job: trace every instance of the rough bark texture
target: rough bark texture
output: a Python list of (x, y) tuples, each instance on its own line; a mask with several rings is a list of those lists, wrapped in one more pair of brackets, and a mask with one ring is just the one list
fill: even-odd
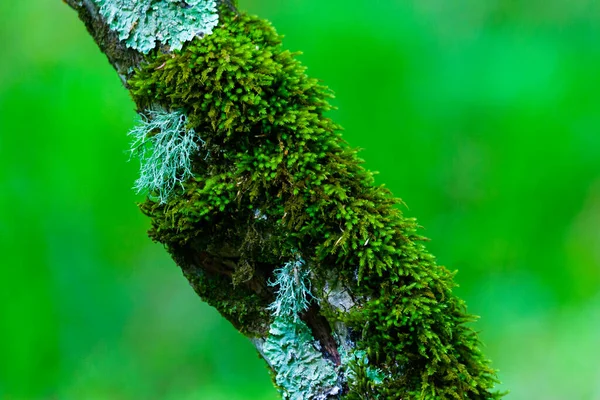
[(130, 76), (134, 68), (140, 66), (143, 60), (143, 55), (136, 51), (126, 47), (124, 43), (120, 41), (117, 33), (111, 30), (99, 13), (99, 7), (95, 4), (93, 0), (63, 0), (78, 13), (80, 19), (85, 25), (88, 31), (95, 41), (103, 53), (107, 56), (108, 60), (118, 73), (124, 84), (127, 88), (127, 80)]
[(163, 47), (146, 54), (128, 48), (111, 29), (93, 0), (65, 0), (77, 13), (130, 92), (142, 116), (148, 109), (185, 110), (187, 125), (197, 133), (203, 151), (190, 161), (193, 174), (166, 203), (151, 195), (141, 208), (152, 220), (151, 238), (163, 243), (198, 295), (221, 312), (238, 330), (250, 338), (273, 370), (273, 377), (284, 398), (413, 399), (485, 399), (501, 397), (492, 391), (496, 376), (478, 350), (477, 336), (465, 323), (472, 321), (462, 302), (452, 294), (452, 274), (438, 265), (424, 247), (415, 221), (403, 216), (390, 192), (373, 184), (372, 174), (362, 168), (360, 158), (341, 139), (338, 126), (324, 115), (329, 109), (329, 90), (307, 76), (294, 55), (282, 49), (279, 36), (266, 21), (238, 13), (230, 2), (219, 4), (219, 26), (212, 35), (196, 38), (177, 53)]

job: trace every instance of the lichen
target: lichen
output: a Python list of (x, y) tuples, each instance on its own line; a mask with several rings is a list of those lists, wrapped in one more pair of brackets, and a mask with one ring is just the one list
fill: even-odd
[(119, 35), (119, 39), (125, 42), (127, 46), (146, 54), (156, 47), (158, 42), (167, 46), (172, 50), (180, 50), (185, 42), (191, 41), (194, 37), (211, 34), (218, 21), (216, 0), (94, 0), (100, 7), (100, 13), (105, 18), (111, 29), (117, 31)]
[(324, 399), (339, 392), (340, 388), (337, 383), (338, 378), (335, 367), (331, 361), (325, 359), (318, 349), (319, 345), (312, 335), (309, 328), (300, 318), (300, 314), (308, 310), (310, 301), (313, 297), (310, 291), (310, 283), (309, 272), (302, 258), (297, 254), (295, 259), (286, 263), (274, 271), (276, 279), (268, 284), (278, 287), (276, 299), (268, 308), (275, 318), (269, 329), (269, 335), (262, 348), (262, 354), (276, 373), (275, 381), (282, 391), (283, 398), (293, 400), (316, 399)]
[[(235, 15), (222, 9), (220, 26), (208, 38), (194, 40), (179, 54), (155, 54), (128, 81), (138, 108), (145, 109), (157, 103), (169, 109), (186, 109), (189, 126), (202, 133), (211, 159), (196, 158), (192, 166), (193, 177), (182, 182), (183, 189), (164, 204), (149, 198), (141, 207), (152, 219), (151, 237), (167, 246), (173, 255), (192, 252), (218, 254), (226, 247), (236, 265), (251, 265), (242, 275), (249, 282), (233, 285), (234, 269), (208, 274), (194, 284), (203, 297), (237, 324), (251, 324), (252, 316), (268, 327), (265, 357), (283, 374), (276, 381), (281, 388), (299, 386), (291, 371), (302, 371), (303, 366), (330, 362), (313, 346), (315, 333), (301, 320), (264, 315), (272, 301), (267, 282), (280, 279), (275, 272), (284, 260), (293, 260), (299, 252), (310, 269), (311, 284), (317, 294), (328, 288), (344, 287), (353, 295), (345, 308), (323, 301), (321, 312), (331, 327), (342, 323), (365, 358), (356, 359), (355, 380), (341, 394), (344, 398), (437, 399), (494, 399), (502, 396), (493, 390), (496, 374), (480, 351), (476, 332), (468, 325), (474, 318), (466, 312), (465, 303), (454, 294), (453, 274), (438, 264), (425, 247), (415, 219), (405, 217), (399, 207), (403, 204), (385, 188), (374, 184), (373, 174), (363, 168), (361, 158), (341, 139), (339, 126), (327, 117), (332, 93), (317, 80), (309, 78), (294, 54), (282, 49), (281, 38), (266, 21), (243, 14)], [(237, 292), (250, 297), (248, 312), (240, 313)], [(333, 382), (334, 375), (328, 372), (317, 382)], [(291, 368), (292, 355), (304, 361)], [(197, 261), (185, 259), (177, 262), (183, 266)], [(315, 392), (328, 385), (313, 383)], [(379, 370), (386, 377), (378, 385)], [(235, 302), (228, 301), (228, 295), (237, 297)], [(326, 306), (336, 312), (324, 312)]]
[(275, 319), (270, 328), (268, 337), (263, 347), (264, 357), (276, 372), (276, 383), (282, 390), (282, 398), (293, 400), (325, 399), (332, 395), (339, 393), (340, 389), (337, 382), (338, 378), (333, 363), (323, 358), (309, 329), (303, 321), (295, 321), (290, 318), (282, 317)]
[(304, 262), (299, 256), (296, 260), (290, 261), (274, 271), (275, 280), (268, 283), (271, 286), (277, 287), (277, 298), (268, 308), (272, 313), (275, 318), (284, 318), (291, 319), (297, 323), (300, 319), (299, 314), (308, 309), (310, 299), (314, 298), (310, 291), (310, 286), (309, 271), (306, 267)]
[(138, 193), (144, 193), (155, 194), (161, 203), (165, 203), (177, 185), (181, 185), (185, 180), (192, 176), (191, 167), (192, 159), (200, 150), (200, 145), (203, 141), (194, 130), (187, 126), (187, 119), (183, 111), (168, 111), (161, 108), (147, 110), (142, 116), (141, 122), (128, 133), (134, 138), (131, 147), (131, 155), (140, 159), (140, 177), (136, 180), (135, 187)]

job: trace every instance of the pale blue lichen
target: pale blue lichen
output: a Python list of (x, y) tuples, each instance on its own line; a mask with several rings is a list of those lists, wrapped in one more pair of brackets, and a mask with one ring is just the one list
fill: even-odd
[(343, 382), (350, 383), (358, 379), (358, 369), (375, 385), (381, 384), (385, 377), (384, 373), (379, 369), (369, 365), (366, 351), (354, 349), (354, 344), (347, 340), (339, 349), (342, 363), (336, 367), (331, 361), (324, 358), (320, 350), (320, 344), (313, 337), (309, 327), (301, 320), (300, 315), (309, 308), (311, 299), (315, 299), (311, 293), (310, 271), (303, 259), (299, 256), (294, 260), (286, 263), (274, 271), (275, 279), (268, 284), (277, 288), (275, 301), (268, 307), (275, 318), (270, 327), (269, 336), (261, 347), (261, 353), (276, 373), (275, 382), (281, 389), (283, 398), (293, 400), (326, 399), (339, 393)]
[(308, 309), (312, 296), (310, 289), (309, 271), (304, 261), (299, 257), (286, 263), (280, 268), (275, 270), (275, 281), (269, 282), (270, 286), (278, 286), (276, 299), (268, 308), (276, 318), (270, 327), (269, 334), (261, 351), (267, 361), (276, 373), (276, 383), (282, 389), (282, 398), (293, 400), (324, 399), (339, 392), (338, 378), (334, 364), (330, 361), (325, 359), (319, 349), (320, 344), (315, 340), (309, 328), (300, 318), (300, 314)]
[(307, 325), (301, 321), (295, 321), (287, 317), (278, 317), (270, 327), (269, 336), (264, 344), (262, 351), (266, 360), (276, 372), (276, 383), (282, 390), (282, 398), (292, 400), (325, 399), (332, 395), (339, 393), (338, 378), (334, 365), (331, 361), (324, 359)]
[(185, 42), (189, 41), (195, 37), (211, 34), (218, 22), (217, 5), (215, 0), (94, 0), (99, 7), (101, 15), (105, 18), (111, 29), (117, 32), (120, 40), (125, 42), (127, 46), (146, 54), (157, 46), (157, 43), (168, 46), (171, 50), (180, 50)]
[(191, 166), (191, 158), (200, 152), (200, 145), (204, 143), (194, 130), (187, 127), (187, 116), (181, 111), (169, 111), (159, 108), (145, 111), (140, 123), (128, 133), (134, 138), (131, 144), (131, 155), (140, 159), (140, 176), (136, 181), (134, 188), (140, 193), (145, 193), (156, 196), (161, 203), (165, 203), (177, 185), (181, 184), (192, 175)]
[(268, 308), (275, 317), (284, 317), (289, 318), (295, 321), (299, 321), (299, 314), (308, 309), (310, 299), (314, 298), (310, 291), (310, 286), (309, 271), (303, 259), (299, 257), (296, 260), (287, 262), (280, 268), (274, 270), (275, 280), (268, 282), (270, 286), (278, 287), (276, 299)]

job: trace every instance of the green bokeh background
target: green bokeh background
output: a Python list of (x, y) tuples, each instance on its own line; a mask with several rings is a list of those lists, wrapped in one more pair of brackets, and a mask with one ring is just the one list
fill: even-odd
[[(380, 172), (378, 179), (409, 204), (405, 214), (418, 217), (440, 263), (457, 270), (458, 293), (468, 301), (470, 311), (482, 317), (476, 326), (510, 399), (600, 399), (600, 86), (600, 3), (590, 0), (532, 1), (445, 0), (241, 0), (240, 8), (270, 19), (285, 37), (286, 48), (304, 51), (302, 58), (312, 76), (320, 78), (337, 92), (335, 119), (344, 126), (348, 143), (360, 148), (369, 168)], [(137, 173), (137, 163), (127, 163), (128, 130), (136, 121), (133, 105), (114, 72), (74, 14), (61, 0), (1, 1), (0, 6), (0, 288), (0, 399), (200, 399), (207, 400), (278, 399), (264, 364), (256, 355), (251, 344), (194, 294), (164, 250), (145, 237), (149, 223), (134, 204), (141, 199), (130, 190)]]

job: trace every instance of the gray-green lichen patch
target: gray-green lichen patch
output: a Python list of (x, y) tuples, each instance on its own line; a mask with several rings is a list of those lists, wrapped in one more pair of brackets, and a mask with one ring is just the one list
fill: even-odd
[(295, 260), (285, 263), (283, 267), (276, 269), (274, 272), (276, 278), (275, 281), (269, 283), (269, 285), (278, 287), (276, 301), (271, 304), (268, 308), (276, 318), (283, 317), (296, 321), (300, 321), (299, 314), (307, 310), (309, 306), (309, 300), (313, 297), (310, 291), (310, 286), (309, 271), (304, 262), (300, 257)]
[(131, 154), (140, 159), (140, 175), (135, 184), (135, 189), (139, 192), (148, 193), (157, 197), (161, 203), (165, 203), (176, 186), (192, 176), (191, 165), (191, 160), (200, 150), (200, 146), (203, 142), (193, 129), (188, 128), (186, 115), (181, 111), (168, 111), (161, 108), (147, 110), (142, 117), (141, 123), (131, 130), (128, 134), (134, 138), (131, 147)]
[(308, 309), (310, 301), (313, 297), (310, 291), (309, 271), (303, 259), (299, 256), (294, 260), (286, 263), (274, 271), (276, 280), (269, 284), (278, 287), (276, 300), (267, 308), (273, 313), (274, 320), (270, 327), (269, 336), (262, 346), (261, 353), (276, 373), (276, 383), (282, 390), (283, 399), (297, 400), (314, 399), (325, 399), (340, 392), (336, 368), (332, 362), (324, 358), (319, 348), (319, 344), (314, 338), (309, 328), (300, 318), (300, 314)]
[(124, 41), (127, 46), (146, 54), (157, 46), (157, 43), (168, 46), (171, 50), (180, 50), (185, 42), (189, 41), (195, 37), (211, 34), (218, 21), (217, 5), (215, 0), (94, 0), (100, 7), (100, 13), (105, 18), (111, 29), (118, 32), (120, 40)]
[(340, 282), (336, 282), (333, 286), (327, 280), (323, 292), (323, 296), (332, 307), (341, 313), (346, 313), (356, 304), (350, 293), (348, 288), (344, 287)]
[(338, 378), (333, 363), (323, 358), (321, 353), (318, 349), (318, 344), (314, 339), (308, 327), (301, 321), (293, 321), (291, 318), (276, 318), (270, 328), (269, 335), (262, 348), (262, 353), (267, 361), (276, 372), (276, 383), (282, 390), (282, 398), (292, 400), (325, 399), (339, 393)]

